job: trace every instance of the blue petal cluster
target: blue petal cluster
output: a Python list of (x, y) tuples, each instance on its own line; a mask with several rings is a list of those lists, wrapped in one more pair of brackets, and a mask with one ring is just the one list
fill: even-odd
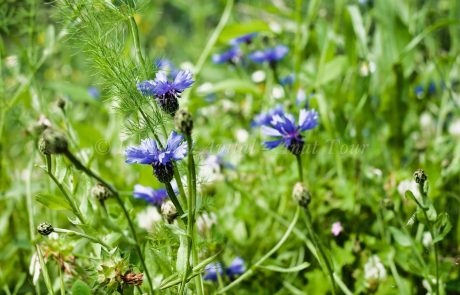
[(241, 58), (242, 56), (242, 52), (238, 46), (234, 46), (229, 49), (230, 50), (225, 51), (220, 54), (215, 54), (212, 56), (212, 60), (215, 64), (230, 63), (236, 64)]
[(251, 123), (251, 127), (257, 127), (265, 125), (270, 125), (270, 121), (271, 122), (274, 115), (282, 115), (284, 112), (282, 105), (278, 104), (273, 108), (265, 112), (260, 113), (255, 116)]
[(253, 39), (259, 34), (257, 33), (248, 33), (250, 34), (246, 34), (233, 39), (230, 42), (230, 44), (235, 45), (244, 43), (249, 44), (253, 41)]
[[(237, 276), (245, 272), (246, 269), (244, 260), (240, 257), (236, 257), (231, 263), (225, 270), (225, 274), (232, 280)], [(223, 276), (224, 274), (224, 270), (221, 263), (209, 263), (205, 268), (205, 272), (204, 279), (211, 281), (217, 281), (218, 275)]]
[(183, 159), (187, 153), (187, 145), (184, 141), (183, 136), (178, 134), (174, 131), (172, 131), (168, 139), (166, 148), (160, 149), (155, 141), (149, 138), (142, 140), (140, 146), (130, 147), (127, 148), (125, 153), (126, 159), (126, 163), (131, 164), (135, 163), (152, 165), (154, 169), (154, 173), (160, 182), (166, 183), (171, 181), (173, 176), (173, 168), (172, 161), (177, 161)]
[(274, 63), (283, 59), (288, 52), (289, 50), (287, 46), (283, 45), (279, 45), (277, 46), (272, 48), (268, 48), (264, 50), (261, 50), (255, 51), (250, 54), (249, 53), (249, 58), (253, 61), (257, 63), (262, 63), (266, 62), (270, 63)]
[(318, 113), (314, 110), (309, 110), (301, 109), (300, 111), (298, 124), (295, 123), (295, 119), (293, 115), (284, 113), (280, 114), (275, 114), (269, 124), (262, 126), (262, 133), (267, 136), (274, 137), (275, 139), (271, 141), (265, 141), (264, 144), (268, 149), (273, 149), (282, 144), (290, 151), (294, 154), (297, 155), (301, 153), (304, 143), (302, 132), (315, 128), (318, 124)]
[(168, 198), (168, 195), (166, 189), (160, 189), (156, 190), (150, 187), (146, 187), (139, 184), (134, 185), (134, 190), (133, 194), (135, 198), (139, 199), (143, 199), (149, 203), (155, 206), (160, 206), (163, 202), (164, 200)]

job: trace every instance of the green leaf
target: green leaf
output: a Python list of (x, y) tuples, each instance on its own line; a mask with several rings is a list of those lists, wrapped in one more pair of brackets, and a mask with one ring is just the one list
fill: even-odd
[(35, 196), (35, 200), (43, 205), (48, 208), (54, 210), (71, 210), (71, 207), (67, 201), (62, 197), (54, 195), (41, 193)]
[(347, 7), (353, 27), (354, 30), (356, 35), (357, 36), (360, 43), (361, 48), (363, 52), (367, 52), (367, 40), (366, 36), (367, 36), (364, 26), (361, 14), (358, 7), (355, 5), (351, 5)]
[(319, 86), (325, 84), (337, 78), (341, 75), (343, 74), (347, 65), (347, 58), (344, 56), (340, 56), (335, 58), (327, 63), (320, 69), (318, 74), (316, 83), (318, 87)]
[(254, 21), (242, 23), (230, 24), (226, 26), (220, 34), (219, 41), (223, 43), (228, 43), (232, 39), (240, 36), (246, 34), (258, 32), (271, 31), (269, 26), (266, 22), (259, 20)]
[(452, 228), (452, 225), (450, 221), (449, 217), (447, 213), (444, 212), (439, 215), (438, 216), (435, 223), (434, 224), (434, 234), (435, 236), (433, 240), (433, 244), (437, 242), (442, 241), (447, 234), (449, 233)]
[(286, 273), (298, 272), (307, 268), (310, 266), (310, 263), (306, 262), (303, 263), (298, 265), (290, 268), (282, 267), (273, 265), (259, 266), (257, 267), (271, 271), (277, 272)]
[(84, 282), (80, 280), (78, 280), (74, 282), (74, 283), (71, 290), (72, 294), (73, 295), (91, 295), (92, 293), (91, 288)]
[(231, 90), (237, 92), (245, 93), (249, 92), (255, 94), (260, 94), (260, 92), (259, 88), (249, 81), (237, 79), (229, 79), (224, 81), (213, 84), (211, 84), (213, 85), (205, 90), (201, 91), (200, 90), (200, 94), (205, 95), (212, 93), (225, 91), (227, 90)]
[(180, 241), (180, 245), (178, 249), (177, 256), (176, 265), (176, 269), (179, 273), (183, 273), (186, 271), (187, 257), (187, 239), (185, 236), (181, 235), (179, 237)]
[(391, 227), (389, 228), (392, 235), (396, 242), (402, 246), (407, 247), (411, 245), (411, 242), (410, 237), (409, 237), (401, 231), (398, 229), (394, 227)]

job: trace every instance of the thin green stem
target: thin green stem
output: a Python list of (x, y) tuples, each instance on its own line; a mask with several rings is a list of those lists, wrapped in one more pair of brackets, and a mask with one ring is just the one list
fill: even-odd
[(74, 165), (78, 169), (84, 172), (88, 176), (95, 179), (109, 189), (114, 197), (121, 208), (128, 222), (129, 228), (134, 239), (135, 243), (135, 247), (147, 278), (150, 290), (152, 291), (154, 290), (150, 274), (146, 265), (135, 229), (133, 222), (122, 200), (118, 191), (111, 185), (95, 173), (89, 168), (82, 164), (70, 151), (66, 151), (65, 155)]
[(83, 216), (79, 209), (76, 205), (74, 201), (69, 195), (63, 186), (59, 181), (54, 175), (52, 172), (51, 160), (51, 156), (50, 155), (46, 155), (47, 168), (46, 172), (56, 185), (62, 193), (67, 201), (71, 207), (72, 211), (77, 217), (81, 223), (82, 224), (86, 224), (86, 221)]
[(261, 264), (278, 250), (286, 241), (294, 229), (298, 219), (300, 211), (300, 206), (297, 207), (295, 214), (289, 226), (286, 231), (282, 237), (274, 247), (255, 263), (250, 268), (234, 281), (228, 285), (224, 288), (218, 291), (218, 294), (222, 294), (234, 287), (249, 277), (254, 274), (256, 268), (258, 268)]
[(62, 233), (67, 234), (76, 235), (80, 237), (85, 238), (96, 243), (101, 245), (107, 249), (108, 250), (112, 249), (105, 243), (99, 239), (95, 237), (82, 233), (76, 231), (58, 228), (54, 228), (54, 231), (58, 233)]
[(298, 169), (298, 174), (300, 182), (303, 182), (304, 179), (303, 176), (302, 161), (301, 154), (297, 154), (296, 156)]
[(322, 245), (313, 229), (311, 221), (310, 213), (308, 209), (309, 208), (305, 208), (304, 220), (305, 220), (307, 230), (316, 248), (322, 257), (322, 261), (323, 260), (327, 270), (329, 276), (331, 281), (333, 294), (336, 294), (336, 289), (334, 277), (334, 273), (328, 257)]
[(42, 272), (46, 287), (47, 287), (48, 292), (52, 295), (54, 295), (54, 290), (52, 286), (53, 286), (50, 279), (46, 265), (44, 261), (43, 254), (38, 244), (35, 245), (37, 253), (39, 259), (41, 271)]
[(129, 27), (133, 38), (135, 50), (139, 65), (142, 66), (142, 67), (147, 77), (147, 71), (145, 61), (143, 57), (141, 49), (139, 36), (138, 29), (137, 25), (133, 16), (129, 16)]

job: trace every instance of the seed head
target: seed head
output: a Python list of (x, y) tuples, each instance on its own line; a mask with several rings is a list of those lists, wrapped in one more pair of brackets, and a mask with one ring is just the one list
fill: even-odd
[(37, 226), (37, 230), (41, 235), (46, 236), (50, 235), (54, 230), (53, 226), (50, 224), (46, 222), (42, 223), (41, 223)]
[(293, 190), (293, 197), (296, 202), (302, 207), (307, 208), (311, 200), (311, 195), (310, 193), (303, 183), (299, 182), (297, 182), (294, 187)]
[(66, 136), (61, 132), (50, 128), (46, 128), (43, 132), (41, 137), (39, 141), (39, 150), (43, 153), (47, 155), (56, 154), (61, 154), (66, 152), (68, 148), (68, 144)]
[(137, 286), (141, 286), (143, 282), (143, 273), (139, 273), (129, 272), (123, 276), (122, 279), (126, 284)]
[(427, 179), (427, 176), (424, 171), (425, 170), (419, 169), (414, 172), (414, 178), (415, 182), (422, 186), (422, 188), (424, 184)]
[(176, 113), (175, 118), (175, 125), (176, 127), (181, 133), (189, 135), (191, 134), (193, 127), (193, 120), (192, 115), (188, 112), (184, 110), (180, 110)]

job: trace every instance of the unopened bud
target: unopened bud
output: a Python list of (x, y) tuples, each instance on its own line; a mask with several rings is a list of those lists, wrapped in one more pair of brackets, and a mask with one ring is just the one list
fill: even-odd
[(37, 231), (42, 235), (47, 236), (51, 234), (54, 230), (53, 226), (51, 224), (44, 222), (45, 223), (40, 223), (37, 227)]
[(424, 171), (425, 170), (419, 169), (414, 172), (414, 178), (415, 182), (419, 184), (419, 185), (423, 187), (424, 184), (427, 179), (427, 176)]
[(92, 196), (98, 200), (102, 202), (109, 198), (112, 194), (110, 190), (104, 185), (101, 183), (97, 183), (91, 190)]
[(294, 187), (293, 192), (293, 197), (296, 202), (302, 207), (307, 208), (311, 200), (311, 196), (310, 193), (303, 183), (299, 182), (297, 182)]
[(68, 143), (66, 137), (62, 132), (49, 128), (44, 130), (41, 137), (39, 141), (39, 150), (43, 153), (47, 155), (56, 154), (61, 154), (67, 151), (68, 147)]
[(174, 220), (178, 215), (177, 210), (172, 201), (168, 200), (169, 201), (164, 202), (161, 207), (161, 213), (163, 216), (168, 222), (168, 223), (172, 223)]
[(141, 286), (143, 282), (143, 273), (138, 273), (130, 272), (128, 273), (122, 277), (122, 280), (127, 284), (137, 286)]
[(66, 103), (65, 99), (61, 98), (60, 97), (57, 101), (57, 106), (62, 109), (64, 109), (66, 105)]
[(181, 133), (189, 135), (191, 134), (193, 127), (193, 120), (192, 115), (188, 112), (184, 110), (180, 110), (176, 113), (175, 118), (175, 125), (176, 127)]

